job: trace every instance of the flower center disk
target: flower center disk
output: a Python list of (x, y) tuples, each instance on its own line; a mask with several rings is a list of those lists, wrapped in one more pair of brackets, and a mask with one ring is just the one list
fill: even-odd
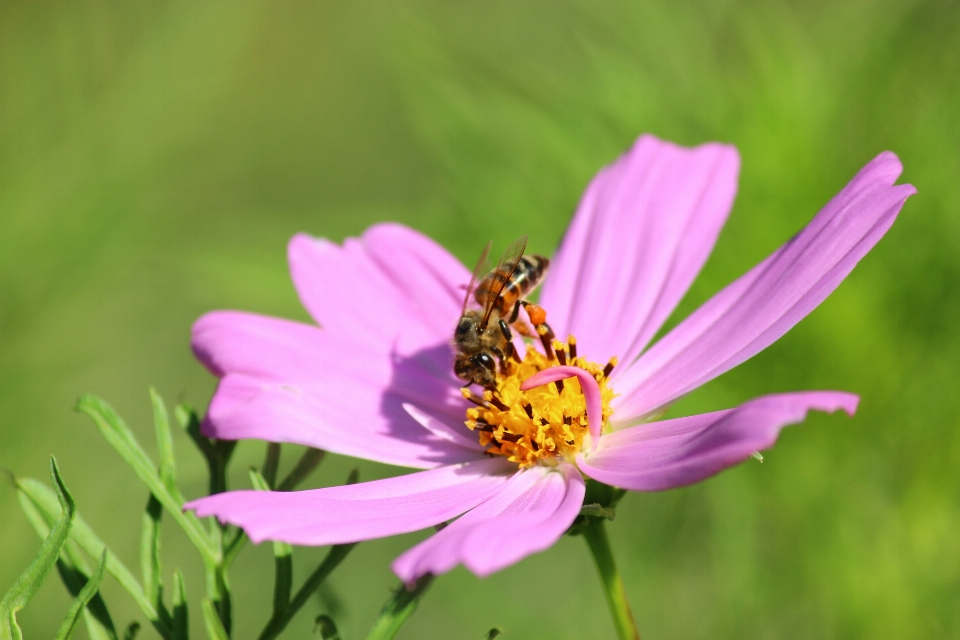
[(478, 434), (480, 443), (489, 454), (505, 456), (523, 468), (537, 464), (556, 465), (561, 458), (572, 462), (578, 452), (590, 445), (586, 402), (579, 380), (574, 377), (524, 390), (520, 388), (524, 381), (543, 370), (563, 364), (582, 368), (596, 379), (601, 390), (603, 431), (608, 430), (611, 402), (615, 396), (607, 381), (615, 360), (605, 367), (576, 356), (575, 339), (571, 336), (567, 344), (555, 341), (548, 357), (528, 344), (523, 362), (508, 361), (508, 371), (498, 375), (496, 393), (486, 389), (483, 396), (488, 405), (468, 408), (465, 425)]

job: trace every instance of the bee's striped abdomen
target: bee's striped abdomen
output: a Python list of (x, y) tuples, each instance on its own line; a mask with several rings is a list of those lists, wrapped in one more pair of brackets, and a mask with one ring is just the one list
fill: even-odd
[[(544, 276), (549, 265), (549, 259), (538, 255), (524, 255), (517, 264), (516, 269), (504, 285), (494, 306), (501, 315), (506, 315), (511, 310), (518, 300), (532, 292), (540, 283)], [(495, 271), (487, 276), (478, 286), (475, 293), (477, 301), (482, 305), (487, 302), (487, 298), (499, 283), (503, 281), (506, 275)]]

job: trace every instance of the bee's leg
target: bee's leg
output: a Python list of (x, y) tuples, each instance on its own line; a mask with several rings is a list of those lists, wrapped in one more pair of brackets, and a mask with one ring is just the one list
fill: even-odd
[[(507, 323), (502, 319), (499, 320), (499, 326), (502, 334), (506, 340), (506, 344), (505, 353), (507, 358), (512, 358), (518, 363), (522, 362), (514, 346), (512, 333)], [(504, 363), (501, 363), (502, 369), (505, 369)], [(506, 370), (502, 372), (506, 375)]]
[(544, 352), (549, 359), (554, 359), (554, 356), (552, 344), (555, 339), (555, 335), (553, 331), (546, 322), (546, 311), (537, 305), (523, 300), (523, 305), (539, 337), (544, 348)]
[(491, 403), (482, 397), (474, 393), (467, 385), (461, 388), (461, 395), (467, 400), (481, 407), (488, 409), (492, 407)]
[(508, 324), (513, 326), (513, 328), (519, 332), (521, 336), (529, 338), (535, 338), (536, 334), (524, 321), (519, 318), (519, 311), (521, 307), (525, 308), (529, 303), (524, 300), (518, 300), (514, 307)]
[(546, 322), (546, 311), (541, 307), (533, 303), (523, 300), (521, 303), (525, 309), (531, 322), (535, 328)]
[[(491, 350), (497, 358), (500, 366), (500, 370), (501, 374), (506, 375), (508, 374), (506, 367), (506, 361), (509, 356), (509, 354), (497, 347), (491, 347), (490, 351)], [(508, 351), (509, 349), (510, 343), (507, 343)]]

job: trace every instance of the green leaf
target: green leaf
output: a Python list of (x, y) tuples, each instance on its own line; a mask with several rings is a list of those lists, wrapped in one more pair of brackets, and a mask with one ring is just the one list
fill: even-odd
[(277, 490), (284, 491), (291, 491), (315, 469), (323, 459), (325, 455), (325, 451), (313, 448), (307, 448), (294, 468), (282, 482)]
[(152, 386), (149, 390), (153, 407), (155, 431), (157, 440), (159, 460), (159, 475), (162, 482), (174, 495), (178, 495), (179, 491), (176, 486), (176, 477), (173, 447), (168, 415), (166, 407), (162, 399)]
[(264, 478), (271, 489), (276, 488), (276, 480), (280, 462), (281, 450), (281, 446), (279, 443), (267, 442), (265, 460), (261, 472)]
[(203, 529), (199, 520), (192, 512), (184, 512), (182, 508), (184, 500), (176, 488), (169, 489), (161, 480), (156, 467), (143, 450), (127, 426), (106, 402), (94, 396), (82, 396), (76, 408), (91, 417), (107, 441), (133, 469), (136, 474), (183, 529), (191, 541), (198, 549), (208, 562), (214, 563), (219, 560), (219, 551), (213, 544)]
[[(279, 635), (289, 622), (316, 591), (324, 581), (358, 543), (352, 543), (332, 546), (322, 562), (307, 579), (297, 592), (284, 612), (280, 615), (275, 613), (260, 635), (259, 640), (271, 640)], [(359, 470), (355, 467), (349, 474), (346, 484), (355, 484), (359, 477)], [(255, 488), (260, 480), (254, 480)]]
[(415, 610), (421, 597), (432, 583), (434, 576), (430, 574), (426, 574), (415, 583), (409, 587), (401, 585), (383, 607), (378, 618), (368, 636), (366, 640), (389, 640), (395, 637), (400, 628), (412, 614)]
[(352, 484), (356, 484), (359, 480), (359, 467), (354, 467), (349, 473), (345, 484), (349, 485)]
[(306, 580), (291, 601), (285, 612), (282, 616), (272, 618), (260, 636), (258, 640), (271, 640), (277, 637), (295, 615), (316, 591), (320, 585), (358, 543), (332, 546), (323, 561)]
[(56, 635), (54, 640), (69, 640), (87, 605), (97, 593), (105, 573), (108, 552), (105, 547), (101, 556), (96, 569), (91, 577), (84, 586), (73, 602), (66, 617)]
[(214, 602), (206, 597), (202, 602), (205, 624), (208, 636), (212, 640), (229, 640), (229, 637), (222, 624)]
[(174, 571), (173, 580), (172, 606), (173, 608), (171, 640), (187, 640), (189, 633), (189, 621), (188, 608), (186, 600), (185, 588), (182, 573), (178, 569)]
[(230, 541), (225, 544), (224, 551), (224, 559), (222, 565), (225, 570), (229, 569), (235, 559), (248, 541), (248, 538), (242, 529), (237, 528), (234, 536)]
[(176, 406), (174, 413), (178, 422), (201, 452), (208, 461), (213, 455), (213, 445), (210, 439), (203, 436), (200, 430), (200, 422), (199, 417), (193, 409), (184, 403), (181, 403)]
[(321, 614), (315, 620), (315, 625), (314, 630), (319, 633), (322, 640), (341, 640), (341, 637), (337, 628), (333, 620), (329, 615)]
[[(275, 559), (275, 580), (273, 610), (273, 616), (278, 617), (283, 615), (289, 605), (292, 588), (293, 569), (292, 564), (292, 550), (289, 544), (278, 541), (273, 541), (273, 548)], [(249, 472), (251, 483), (257, 491), (270, 491), (269, 484), (256, 468), (251, 468)]]
[(161, 617), (167, 619), (169, 615), (163, 603), (162, 590), (162, 577), (160, 553), (160, 528), (162, 513), (162, 506), (153, 494), (150, 494), (142, 520), (142, 526), (140, 556), (140, 562), (144, 593), (145, 598), (152, 603)]
[[(131, 596), (151, 623), (164, 638), (169, 637), (169, 625), (161, 619), (152, 602), (147, 599), (138, 581), (114, 553), (109, 553), (107, 563), (107, 570)], [(48, 523), (54, 522), (60, 511), (56, 497), (50, 489), (36, 480), (16, 478), (15, 482), (18, 490), (34, 505)], [(93, 557), (97, 557), (104, 552), (105, 545), (85, 522), (81, 516), (77, 514), (70, 532), (70, 537), (84, 552)]]
[[(73, 597), (77, 597), (89, 578), (90, 570), (79, 549), (72, 539), (68, 539), (60, 550), (60, 556), (57, 561), (57, 569), (68, 591)], [(97, 593), (83, 612), (89, 640), (117, 640), (116, 631), (109, 613), (101, 596)], [(49, 534), (50, 526), (37, 508), (22, 492), (17, 491), (18, 502), (41, 541)]]
[(63, 483), (55, 457), (51, 456), (50, 463), (51, 475), (56, 486), (60, 510), (59, 517), (44, 540), (38, 553), (34, 560), (0, 602), (0, 640), (22, 640), (22, 633), (16, 622), (16, 613), (22, 609), (39, 588), (46, 576), (55, 564), (59, 556), (61, 548), (68, 538), (76, 511), (75, 502)]
[(124, 633), (123, 640), (134, 640), (139, 632), (140, 628), (139, 622), (134, 621), (129, 624)]
[(588, 516), (601, 517), (613, 521), (616, 515), (616, 510), (612, 507), (603, 507), (602, 505), (595, 503), (590, 504), (584, 504), (581, 508), (579, 515), (584, 516)]

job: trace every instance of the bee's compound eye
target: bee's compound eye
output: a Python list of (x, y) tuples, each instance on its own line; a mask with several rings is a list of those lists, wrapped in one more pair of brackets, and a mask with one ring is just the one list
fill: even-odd
[(475, 356), (475, 361), (481, 366), (491, 371), (495, 371), (495, 361), (489, 354), (485, 353), (480, 353)]

